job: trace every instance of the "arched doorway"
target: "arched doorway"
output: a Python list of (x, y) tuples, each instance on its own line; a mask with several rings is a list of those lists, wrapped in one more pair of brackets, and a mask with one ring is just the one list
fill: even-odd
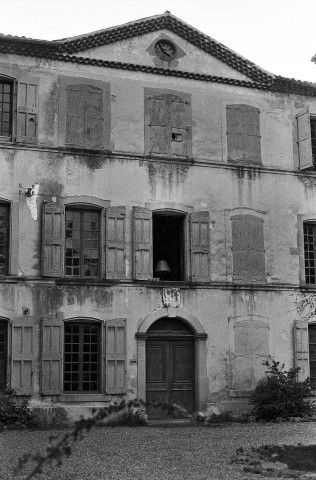
[[(177, 404), (191, 412), (196, 411), (195, 398), (195, 335), (193, 331), (186, 322), (178, 318), (160, 318), (149, 327), (146, 333), (146, 396), (147, 400), (164, 403), (173, 404)], [(149, 406), (147, 412), (150, 418), (164, 418), (168, 413), (162, 409)]]

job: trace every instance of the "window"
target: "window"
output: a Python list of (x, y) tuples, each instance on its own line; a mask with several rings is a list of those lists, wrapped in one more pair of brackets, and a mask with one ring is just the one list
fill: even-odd
[(110, 147), (110, 84), (90, 79), (65, 77), (60, 77), (59, 81), (60, 85), (59, 110), (59, 144), (70, 147), (76, 148), (101, 149)]
[(260, 112), (258, 108), (249, 105), (239, 104), (234, 105), (226, 105), (226, 112), (227, 136), (227, 147), (228, 161), (245, 163), (258, 164), (262, 164), (261, 155), (260, 119)]
[(7, 139), (12, 139), (12, 122), (13, 100), (13, 82), (2, 80), (0, 76), (0, 138)]
[(9, 275), (9, 250), (10, 242), (9, 244), (10, 222), (10, 209), (9, 205), (4, 203), (0, 203), (0, 275)]
[[(188, 215), (179, 212), (169, 211), (153, 211), (140, 207), (133, 207), (133, 256), (134, 276), (135, 280), (150, 280), (154, 277), (164, 280), (177, 281), (190, 279), (194, 281), (209, 281), (209, 250), (210, 246), (209, 237), (209, 212), (194, 212)], [(165, 262), (163, 270), (157, 270), (157, 264), (161, 261)], [(190, 247), (186, 248), (189, 242)]]
[(99, 211), (86, 209), (66, 208), (65, 243), (65, 275), (69, 276), (85, 278), (86, 277), (99, 277), (100, 273), (100, 216)]
[[(0, 141), (14, 141), (26, 143), (36, 143), (38, 134), (38, 79), (27, 76), (14, 79), (0, 73)], [(11, 74), (11, 70), (7, 72)]]
[(309, 108), (305, 108), (296, 116), (297, 122), (297, 140), (298, 148), (299, 168), (300, 170), (309, 169), (315, 169), (316, 155), (316, 116), (310, 116)]
[(145, 89), (145, 153), (153, 155), (161, 155), (173, 157), (187, 157), (192, 156), (191, 139), (191, 104), (190, 95), (181, 93), (176, 94), (161, 90), (161, 91), (149, 89)]
[(66, 323), (64, 331), (64, 392), (80, 393), (85, 392), (100, 392), (100, 326), (96, 323), (91, 324), (85, 323)]
[(309, 376), (311, 381), (315, 386), (316, 384), (316, 324), (310, 324), (308, 325), (309, 347), (309, 366), (310, 374)]
[(41, 368), (42, 374), (41, 393), (45, 395), (76, 394), (121, 394), (126, 392), (126, 319), (121, 318), (110, 320), (104, 322), (90, 319), (76, 319), (63, 322), (62, 314), (54, 318), (50, 317), (43, 318), (41, 326), (42, 348)]
[[(44, 202), (42, 218), (42, 275), (48, 277), (62, 277), (90, 279), (101, 278), (126, 279), (125, 251), (126, 247), (126, 231), (125, 227), (126, 211), (125, 206), (109, 207), (110, 202), (82, 196), (80, 200), (86, 200), (86, 204), (78, 204), (74, 202), (66, 205), (55, 202)], [(92, 208), (92, 200), (96, 203)]]
[[(153, 223), (153, 277), (174, 281), (184, 280), (184, 215), (176, 215), (153, 213), (152, 221)], [(169, 267), (170, 271), (157, 271), (157, 267), (161, 261), (165, 261), (166, 263), (165, 267)], [(161, 268), (165, 268), (163, 264)]]
[(316, 284), (315, 258), (315, 254), (316, 248), (315, 250), (316, 234), (316, 224), (308, 223), (304, 223), (304, 248), (305, 270), (305, 282), (308, 284)]
[(0, 390), (6, 388), (7, 384), (7, 354), (8, 356), (7, 347), (7, 321), (1, 320), (0, 318)]
[(232, 226), (232, 244), (233, 266), (233, 281), (245, 283), (266, 282), (265, 265), (264, 232), (264, 223), (263, 219), (254, 215), (244, 214), (242, 215), (235, 215), (231, 217)]

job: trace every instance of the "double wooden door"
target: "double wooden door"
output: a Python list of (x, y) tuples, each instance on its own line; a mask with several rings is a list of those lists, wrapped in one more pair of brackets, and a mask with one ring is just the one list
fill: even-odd
[[(182, 338), (163, 339), (148, 338), (146, 346), (146, 396), (147, 400), (162, 403), (177, 404), (191, 412), (195, 411), (194, 352), (194, 339)], [(149, 406), (147, 412), (150, 418), (163, 418), (167, 416), (167, 411), (162, 409)]]

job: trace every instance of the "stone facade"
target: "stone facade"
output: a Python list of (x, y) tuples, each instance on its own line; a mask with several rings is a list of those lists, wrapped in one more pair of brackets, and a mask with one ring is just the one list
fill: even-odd
[[(306, 115), (316, 114), (316, 86), (273, 76), (168, 14), (60, 42), (43, 42), (4, 36), (0, 38), (0, 83), (8, 89), (9, 121), (3, 117), (0, 144), (0, 186), (2, 274), (0, 280), (0, 334), (2, 387), (14, 388), (19, 395), (31, 395), (33, 405), (62, 405), (79, 412), (124, 396), (148, 398), (148, 362), (146, 350), (149, 334), (158, 320), (181, 320), (190, 331), (152, 336), (171, 345), (189, 335), (194, 354), (190, 363), (178, 349), (173, 362), (183, 362), (178, 380), (183, 387), (183, 373), (190, 371), (193, 384), (191, 410), (204, 410), (212, 406), (239, 413), (248, 408), (248, 396), (264, 372), (262, 361), (269, 355), (288, 366), (299, 365), (303, 376), (309, 374), (307, 325), (313, 323), (315, 281), (305, 282), (303, 223), (316, 221), (316, 194), (309, 127), (305, 137), (302, 132)], [(155, 236), (161, 224), (175, 228), (178, 273), (172, 278), (155, 276)], [(177, 390), (167, 384), (170, 396)], [(90, 357), (84, 361), (85, 347)]]

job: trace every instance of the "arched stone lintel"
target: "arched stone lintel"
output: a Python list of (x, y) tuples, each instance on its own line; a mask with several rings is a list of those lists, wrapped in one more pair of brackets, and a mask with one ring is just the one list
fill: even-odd
[(179, 308), (170, 307), (168, 308), (161, 308), (147, 315), (140, 325), (137, 334), (145, 334), (150, 326), (157, 320), (163, 318), (172, 318), (176, 317), (181, 319), (188, 323), (190, 327), (194, 330), (194, 333), (198, 336), (202, 335), (205, 339), (207, 335), (201, 323), (192, 315), (183, 309)]

